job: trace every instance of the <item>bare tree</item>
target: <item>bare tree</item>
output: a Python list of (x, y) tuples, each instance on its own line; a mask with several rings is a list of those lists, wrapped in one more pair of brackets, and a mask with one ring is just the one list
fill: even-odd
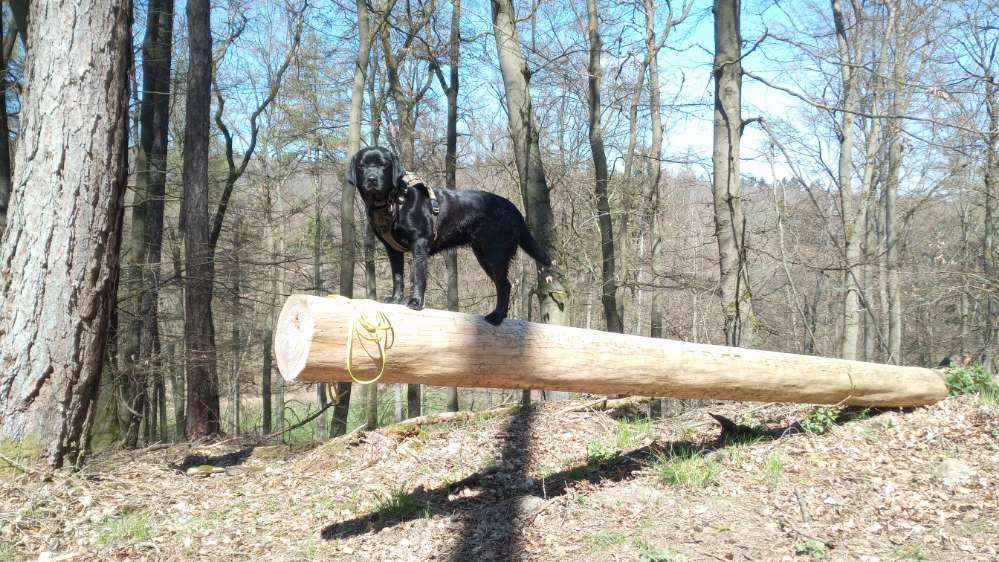
[(212, 312), (212, 289), (215, 265), (209, 228), (208, 201), (209, 182), (208, 171), (209, 133), (213, 60), (209, 1), (205, 0), (189, 0), (186, 7), (190, 66), (187, 80), (186, 115), (183, 151), (183, 176), (184, 188), (180, 226), (184, 233), (185, 251), (185, 325), (187, 401), (187, 438), (197, 438), (217, 434), (220, 428), (219, 389)]
[[(131, 61), (131, 2), (108, 0), (86, 3), (67, 1), (32, 2), (28, 46), (32, 54), (25, 69), (23, 99), (10, 222), (3, 237), (0, 300), (5, 303), (0, 318), (0, 438), (38, 447), (39, 454), (53, 467), (82, 462), (94, 408), (117, 287), (124, 196), (127, 180), (129, 72)], [(71, 17), (81, 13), (91, 14), (88, 18)]]
[[(530, 71), (523, 55), (512, 0), (491, 0), (493, 28), (506, 98), (506, 105), (509, 127), (529, 230), (542, 246), (552, 255), (556, 255), (556, 235), (549, 188), (541, 157), (540, 134), (530, 95)], [(540, 301), (540, 320), (547, 323), (566, 324), (566, 293), (560, 282), (549, 273), (539, 269), (537, 277), (537, 291)]]
[(596, 0), (587, 0), (587, 32), (589, 53), (587, 71), (587, 93), (589, 142), (594, 166), (596, 203), (601, 243), (602, 267), (601, 299), (608, 331), (623, 333), (623, 322), (618, 309), (613, 224), (608, 195), (608, 169), (601, 122), (602, 108), (600, 94), (603, 71), (601, 63), (602, 45), (599, 29), (598, 13)]
[[(158, 272), (163, 241), (164, 207), (170, 106), (173, 10), (173, 0), (152, 0), (149, 5), (142, 49), (143, 82), (139, 121), (139, 140), (136, 153), (135, 196), (132, 208), (130, 233), (125, 250), (126, 265), (124, 278), (132, 301), (121, 344), (121, 352), (126, 375), (120, 385), (123, 404), (118, 410), (126, 447), (137, 447), (139, 425), (146, 408), (146, 377), (159, 350), (158, 314), (159, 284)], [(157, 390), (162, 381), (161, 376), (157, 382)]]
[(714, 4), (715, 36), (714, 77), (715, 81), (713, 175), (714, 215), (719, 254), (721, 302), (725, 320), (726, 343), (732, 346), (753, 346), (757, 321), (753, 308), (746, 251), (746, 220), (742, 203), (740, 165), (741, 136), (744, 125), (741, 115), (741, 84), (742, 80), (741, 59), (740, 0), (716, 0)]

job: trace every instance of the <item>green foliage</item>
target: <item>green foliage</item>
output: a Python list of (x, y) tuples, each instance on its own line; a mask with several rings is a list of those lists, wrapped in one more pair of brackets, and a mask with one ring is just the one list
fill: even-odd
[(612, 448), (606, 444), (600, 441), (590, 441), (587, 445), (587, 461), (591, 464), (605, 464), (614, 460), (619, 455), (619, 451)]
[(661, 482), (669, 485), (695, 487), (705, 487), (716, 484), (720, 468), (718, 463), (713, 459), (706, 457), (702, 450), (691, 448), (686, 448), (680, 450), (657, 454), (653, 465)]
[(603, 552), (615, 546), (623, 544), (627, 541), (627, 536), (622, 533), (614, 531), (603, 531), (590, 536), (588, 540), (589, 548), (592, 552)]
[(413, 495), (406, 492), (404, 488), (399, 487), (376, 506), (375, 510), (380, 520), (401, 520), (412, 519), (417, 517), (428, 518), (431, 516), (429, 505), (416, 499)]
[(0, 562), (15, 561), (20, 559), (16, 548), (13, 543), (6, 541), (0, 541)]
[(951, 396), (970, 394), (978, 394), (985, 402), (994, 403), (999, 401), (999, 385), (991, 374), (978, 365), (966, 367), (951, 368), (946, 371), (946, 382)]
[(149, 539), (151, 528), (148, 515), (142, 512), (125, 512), (119, 515), (111, 517), (102, 522), (97, 529), (99, 544), (109, 544), (124, 541), (144, 541)]
[(823, 543), (813, 539), (804, 539), (794, 544), (795, 554), (808, 556), (814, 559), (819, 560), (825, 559), (827, 554), (826, 546)]
[(784, 469), (784, 460), (782, 456), (779, 452), (773, 452), (767, 459), (759, 474), (759, 479), (770, 484), (774, 484), (779, 481)]
[(625, 449), (632, 446), (651, 433), (651, 421), (647, 418), (626, 418), (618, 419), (618, 425), (615, 437), (616, 445), (618, 449)]
[(635, 545), (639, 552), (639, 558), (640, 562), (679, 562), (685, 559), (677, 555), (668, 549), (655, 546), (644, 541), (636, 541)]
[(836, 424), (837, 420), (842, 412), (842, 408), (836, 407), (817, 407), (807, 414), (804, 419), (800, 422), (801, 427), (807, 431), (814, 434), (823, 434)]

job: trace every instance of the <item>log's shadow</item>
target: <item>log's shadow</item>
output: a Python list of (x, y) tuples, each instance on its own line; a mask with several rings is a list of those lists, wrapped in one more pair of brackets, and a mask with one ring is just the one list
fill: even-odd
[(236, 466), (243, 464), (252, 454), (256, 447), (250, 446), (232, 452), (216, 455), (207, 455), (195, 454), (186, 456), (181, 462), (170, 466), (176, 470), (185, 471), (190, 468), (205, 465), (224, 468)]
[(592, 459), (537, 481), (531, 479), (529, 473), (532, 455), (530, 446), (531, 426), (536, 414), (533, 409), (526, 409), (512, 416), (506, 428), (504, 447), (499, 461), (460, 480), (431, 490), (417, 488), (405, 496), (404, 503), (420, 506), (405, 514), (376, 511), (348, 520), (333, 523), (322, 529), (321, 536), (325, 539), (347, 538), (390, 527), (415, 519), (440, 515), (460, 517), (463, 521), (462, 537), (450, 555), (450, 560), (516, 560), (519, 556), (519, 542), (523, 525), (532, 521), (547, 500), (564, 495), (577, 483), (619, 482), (629, 479), (637, 472), (654, 464), (658, 458), (693, 450), (709, 452), (751, 440), (755, 442), (772, 440), (799, 431), (797, 423), (778, 428), (753, 430), (743, 427), (735, 434), (723, 432), (715, 441), (700, 443), (684, 440), (653, 443), (621, 454), (609, 459)]

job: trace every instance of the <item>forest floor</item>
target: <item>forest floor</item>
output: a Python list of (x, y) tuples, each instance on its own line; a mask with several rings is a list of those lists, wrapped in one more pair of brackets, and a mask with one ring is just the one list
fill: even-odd
[[(8, 469), (0, 474), (0, 559), (127, 560), (573, 560), (998, 560), (999, 551), (999, 406), (966, 396), (907, 412), (865, 412), (834, 424), (825, 410), (793, 405), (714, 403), (651, 423), (627, 409), (571, 411), (582, 402), (550, 402), (528, 411), (476, 420), (355, 434), (314, 446), (269, 444), (233, 440), (202, 446), (180, 444), (138, 451), (105, 451), (78, 472), (60, 471), (45, 477)], [(758, 429), (723, 441), (708, 411)], [(189, 475), (185, 469), (205, 465), (217, 467), (211, 474)]]

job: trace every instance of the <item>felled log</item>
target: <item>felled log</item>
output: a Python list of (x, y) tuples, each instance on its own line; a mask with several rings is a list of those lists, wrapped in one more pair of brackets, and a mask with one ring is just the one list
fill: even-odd
[(385, 352), (382, 382), (444, 386), (555, 390), (598, 394), (872, 406), (915, 406), (933, 403), (947, 397), (947, 387), (938, 372), (920, 367), (898, 366), (650, 338), (506, 319), (499, 328), (486, 323), (481, 316), (437, 310), (414, 311), (405, 307), (362, 300), (293, 295), (285, 303), (275, 330), (274, 349), (279, 369), (287, 382), (318, 382), (351, 381), (347, 366), (347, 348), (351, 349), (353, 374), (359, 381), (378, 375), (382, 358), (374, 341), (364, 339), (365, 330), (379, 324), (390, 325), (395, 339)]

